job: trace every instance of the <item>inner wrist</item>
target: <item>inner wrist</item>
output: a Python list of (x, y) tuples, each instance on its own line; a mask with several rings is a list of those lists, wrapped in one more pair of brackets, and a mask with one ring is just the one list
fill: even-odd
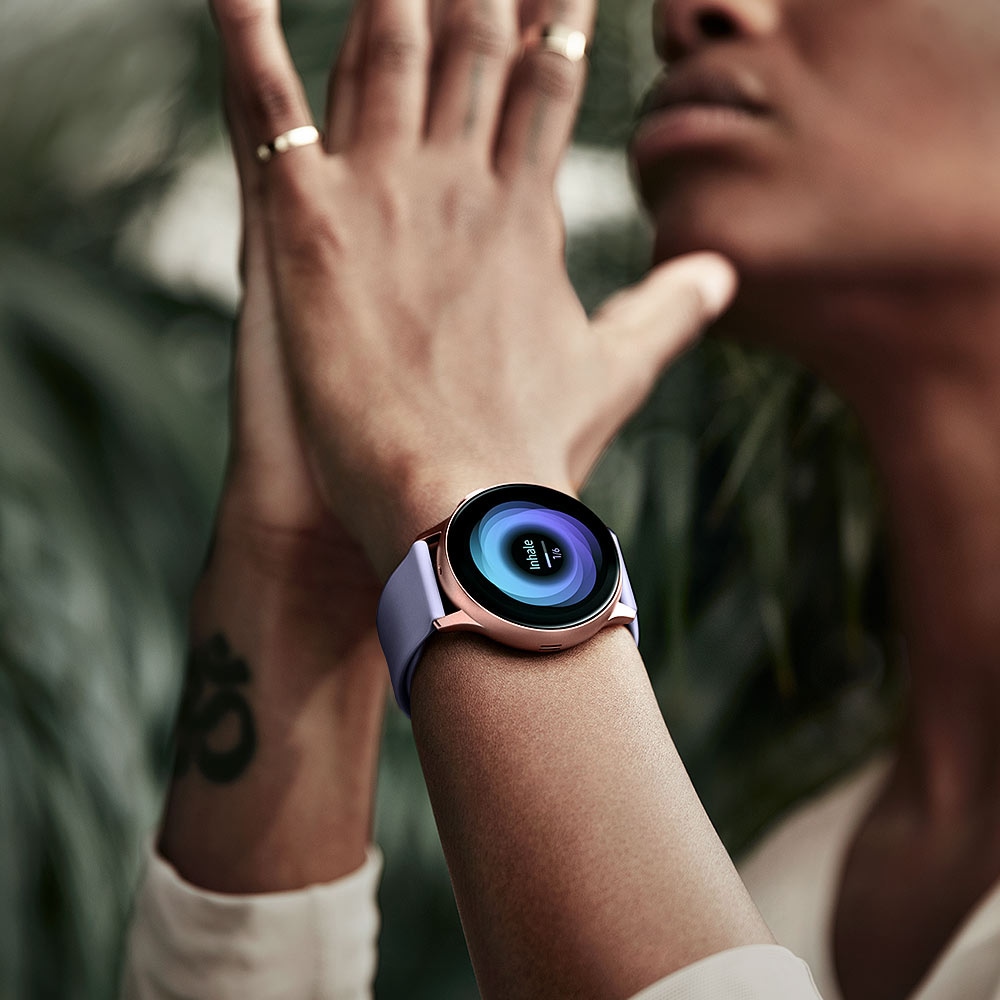
[(200, 642), (222, 632), (248, 650), (266, 652), (266, 659), (285, 663), (284, 670), (310, 661), (329, 670), (348, 661), (370, 659), (375, 632), (375, 613), (380, 590), (378, 581), (359, 548), (346, 539), (338, 541), (319, 531), (274, 531), (241, 519), (220, 516), (204, 571), (195, 589), (190, 620), (192, 642)]
[(206, 569), (247, 575), (268, 589), (296, 590), (304, 595), (311, 591), (322, 597), (346, 575), (343, 565), (345, 548), (354, 548), (348, 536), (333, 531), (321, 522), (308, 527), (265, 523), (224, 498), (216, 518)]

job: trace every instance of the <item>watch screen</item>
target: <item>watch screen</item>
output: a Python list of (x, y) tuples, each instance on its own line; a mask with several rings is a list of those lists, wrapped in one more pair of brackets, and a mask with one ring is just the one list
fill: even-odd
[(615, 595), (619, 580), (619, 561), (613, 539), (607, 527), (582, 503), (557, 491), (538, 486), (518, 485), (498, 487), (481, 493), (461, 507), (452, 520), (446, 538), (447, 553), (457, 580), (474, 600), (503, 619), (534, 628), (563, 628), (587, 622), (605, 609)]

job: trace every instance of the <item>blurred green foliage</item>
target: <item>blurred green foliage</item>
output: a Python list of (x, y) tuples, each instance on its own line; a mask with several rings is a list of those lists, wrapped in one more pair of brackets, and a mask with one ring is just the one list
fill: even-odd
[[(0, 998), (111, 998), (140, 846), (155, 819), (169, 754), (168, 733), (179, 686), (185, 604), (205, 546), (225, 452), (225, 364), (231, 323), (227, 308), (204, 294), (167, 286), (136, 257), (124, 232), (145, 232), (166, 192), (196, 157), (220, 142), (217, 53), (207, 15), (197, 4), (148, 0), (93, 0), (70, 10), (11, 0), (0, 14), (0, 131), (6, 147), (0, 190)], [(868, 752), (889, 731), (899, 690), (888, 633), (878, 502), (855, 424), (831, 394), (785, 363), (709, 342), (676, 365), (606, 457), (587, 496), (620, 532), (641, 604), (644, 654), (669, 723), (710, 812), (730, 846), (737, 850), (786, 804)], [(389, 718), (379, 801), (379, 838), (387, 854), (380, 997), (469, 998), (475, 990), (408, 727), (395, 712)], [(645, 1), (604, 4), (579, 141), (620, 148), (650, 61)], [(647, 262), (649, 236), (637, 215), (573, 237), (568, 250), (571, 273), (588, 306), (641, 274)], [(311, 93), (317, 100), (349, 6), (345, 0), (296, 0), (285, 5), (289, 37)]]

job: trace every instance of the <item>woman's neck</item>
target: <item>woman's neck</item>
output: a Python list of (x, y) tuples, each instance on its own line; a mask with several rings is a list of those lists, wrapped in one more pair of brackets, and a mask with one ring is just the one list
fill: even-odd
[[(1000, 282), (966, 282), (939, 288), (911, 283), (863, 294), (851, 291), (835, 301), (803, 361), (833, 384), (857, 410), (866, 431), (885, 493), (889, 516), (897, 613), (905, 638), (910, 674), (910, 698), (897, 775), (915, 806), (930, 820), (948, 821), (988, 803), (1000, 803)], [(782, 346), (802, 356), (800, 331), (798, 348), (790, 343)]]
[(967, 381), (950, 374), (916, 383), (893, 385), (880, 406), (869, 405), (862, 413), (885, 492), (889, 518), (897, 612), (906, 642), (910, 679), (908, 714), (901, 752), (912, 766), (928, 811), (953, 814), (1000, 793), (1000, 377), (989, 387), (984, 380)]

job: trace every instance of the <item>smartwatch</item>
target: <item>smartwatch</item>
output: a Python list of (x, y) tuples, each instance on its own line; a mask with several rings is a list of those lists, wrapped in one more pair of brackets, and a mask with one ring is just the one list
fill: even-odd
[(556, 652), (582, 643), (607, 626), (628, 626), (637, 644), (639, 636), (636, 605), (616, 535), (586, 506), (569, 495), (538, 485), (510, 484), (493, 487), (467, 496), (449, 518), (417, 539), (385, 586), (377, 612), (377, 628), (398, 705), (409, 716), (411, 682), (427, 641), (438, 632), (474, 632), (513, 648), (541, 653)]

